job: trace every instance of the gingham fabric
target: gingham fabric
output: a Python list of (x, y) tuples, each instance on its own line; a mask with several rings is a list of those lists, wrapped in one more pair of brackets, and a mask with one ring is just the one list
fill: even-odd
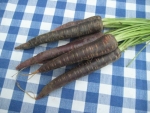
[[(0, 113), (88, 113), (150, 113), (150, 45), (147, 46), (133, 62), (128, 68), (126, 65), (145, 44), (141, 44), (134, 47), (129, 47), (126, 51), (122, 52), (121, 58), (115, 62), (86, 76), (81, 78), (66, 85), (65, 86), (54, 91), (44, 98), (36, 101), (28, 96), (15, 85), (16, 77), (11, 76), (16, 73), (15, 67), (20, 63), (25, 60), (47, 49), (56, 47), (68, 43), (70, 39), (58, 41), (53, 43), (43, 44), (35, 48), (28, 50), (14, 50), (14, 47), (25, 42), (30, 39), (36, 36), (47, 32), (65, 23), (70, 21), (83, 19), (95, 15), (99, 15), (103, 18), (107, 17), (116, 18), (137, 18), (145, 18), (150, 19), (150, 0), (46, 0), (7, 0), (1, 0), (0, 3)], [(36, 96), (47, 83), (61, 74), (69, 70), (72, 66), (66, 66), (46, 73), (38, 74), (29, 80), (27, 76), (19, 76), (17, 79), (23, 89), (27, 91), (32, 91)], [(25, 69), (22, 73), (28, 74), (38, 68), (41, 65), (36, 65)]]

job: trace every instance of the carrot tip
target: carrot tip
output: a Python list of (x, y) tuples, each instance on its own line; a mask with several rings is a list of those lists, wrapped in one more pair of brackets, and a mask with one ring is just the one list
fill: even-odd
[(20, 45), (16, 47), (14, 48), (16, 49), (22, 49), (22, 46)]
[(15, 49), (19, 49), (19, 46), (18, 46), (16, 47), (15, 48)]
[(21, 44), (21, 45), (15, 47), (15, 49), (22, 49), (22, 46), (25, 44)]
[(16, 49), (29, 49), (30, 47), (29, 43), (24, 43), (20, 45), (16, 47), (14, 48)]
[(17, 65), (16, 70), (20, 70), (19, 65), (18, 67)]
[(45, 94), (42, 93), (38, 94), (35, 98), (35, 100), (38, 100), (44, 97), (45, 96), (47, 96)]
[(37, 96), (35, 99), (36, 100), (38, 100)]
[(38, 95), (35, 99), (35, 100), (39, 100), (41, 97)]
[(20, 70), (24, 68), (26, 68), (26, 67), (19, 64), (19, 65), (15, 67), (16, 70)]

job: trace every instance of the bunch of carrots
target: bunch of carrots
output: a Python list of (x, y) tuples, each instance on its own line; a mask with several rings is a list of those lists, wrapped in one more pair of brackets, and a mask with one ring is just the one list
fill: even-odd
[[(81, 62), (79, 65), (65, 73), (59, 76), (48, 83), (37, 96), (35, 99), (39, 99), (47, 95), (54, 90), (60, 88), (68, 83), (86, 75), (111, 63), (115, 61), (120, 58), (122, 52), (130, 46), (134, 46), (141, 43), (147, 42), (150, 38), (150, 20), (137, 18), (130, 18), (126, 19), (122, 18), (107, 18), (103, 19), (99, 16), (92, 16), (92, 17), (81, 20), (66, 23), (62, 25), (54, 30), (44, 34), (38, 36), (32, 39), (25, 43), (14, 48), (17, 49), (29, 49), (44, 43), (48, 43), (64, 39), (71, 38), (76, 39), (65, 45), (50, 49), (40, 53), (33, 57), (28, 59), (20, 64), (15, 68), (18, 70), (37, 64), (42, 63), (41, 67), (28, 75), (33, 75), (39, 73), (46, 72), (58, 68), (72, 64)], [(108, 28), (106, 32), (103, 32), (104, 28)]]

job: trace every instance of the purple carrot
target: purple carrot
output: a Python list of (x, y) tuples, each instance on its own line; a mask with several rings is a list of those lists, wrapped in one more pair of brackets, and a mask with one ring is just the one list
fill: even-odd
[(88, 21), (83, 20), (81, 20), (86, 22), (83, 22), (74, 26), (73, 26), (66, 28), (58, 30), (51, 31), (47, 33), (40, 35), (28, 41), (27, 42), (16, 47), (14, 48), (17, 49), (29, 49), (44, 43), (48, 43), (60, 40), (71, 38), (77, 38), (82, 36), (87, 35), (98, 32), (103, 30), (103, 26), (102, 22), (101, 17), (95, 19), (95, 15), (93, 18)]

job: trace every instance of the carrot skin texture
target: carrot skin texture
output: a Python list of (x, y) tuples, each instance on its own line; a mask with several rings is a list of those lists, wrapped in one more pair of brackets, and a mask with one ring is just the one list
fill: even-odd
[(100, 57), (96, 58), (93, 59), (88, 61), (77, 67), (72, 69), (69, 71), (61, 75), (54, 79), (45, 86), (41, 91), (36, 98), (36, 100), (40, 99), (46, 96), (51, 92), (71, 82), (78, 79), (79, 78), (89, 74), (94, 71), (99, 69), (115, 61), (120, 58), (121, 54), (121, 52), (117, 47), (117, 49), (110, 53)]
[(45, 62), (47, 61), (48, 63), (49, 59), (50, 59), (54, 58), (62, 54), (77, 48), (89, 43), (93, 41), (94, 41), (102, 36), (102, 34), (103, 33), (99, 32), (94, 34), (84, 36), (69, 43), (65, 45), (50, 49), (40, 53), (33, 57), (19, 64), (16, 68), (18, 70), (23, 69), (21, 68), (27, 67), (31, 65), (32, 65), (44, 62), (45, 60)]
[(84, 21), (82, 20), (72, 21), (64, 24), (60, 26), (53, 30), (58, 30), (66, 28), (80, 24), (86, 22), (96, 19), (101, 19), (101, 17), (99, 16), (94, 16), (84, 19)]
[(100, 38), (90, 43), (78, 48), (61, 55), (54, 59), (49, 61), (45, 64), (42, 65), (39, 69), (32, 73), (33, 74), (40, 73), (52, 70), (58, 68), (75, 63), (80, 62), (84, 60), (86, 60), (100, 56), (107, 54), (115, 50), (118, 46), (118, 44), (115, 38), (113, 38), (115, 37), (109, 34), (105, 34), (107, 35), (104, 35)]
[(78, 26), (74, 26), (63, 29), (51, 31), (47, 33), (40, 35), (32, 39), (27, 42), (16, 47), (14, 48), (17, 49), (29, 49), (44, 43), (48, 43), (64, 39), (71, 38), (76, 38), (82, 36), (87, 35), (101, 31), (102, 31), (103, 28), (102, 21), (101, 19), (95, 19), (90, 21), (84, 22), (83, 23), (76, 25)]

